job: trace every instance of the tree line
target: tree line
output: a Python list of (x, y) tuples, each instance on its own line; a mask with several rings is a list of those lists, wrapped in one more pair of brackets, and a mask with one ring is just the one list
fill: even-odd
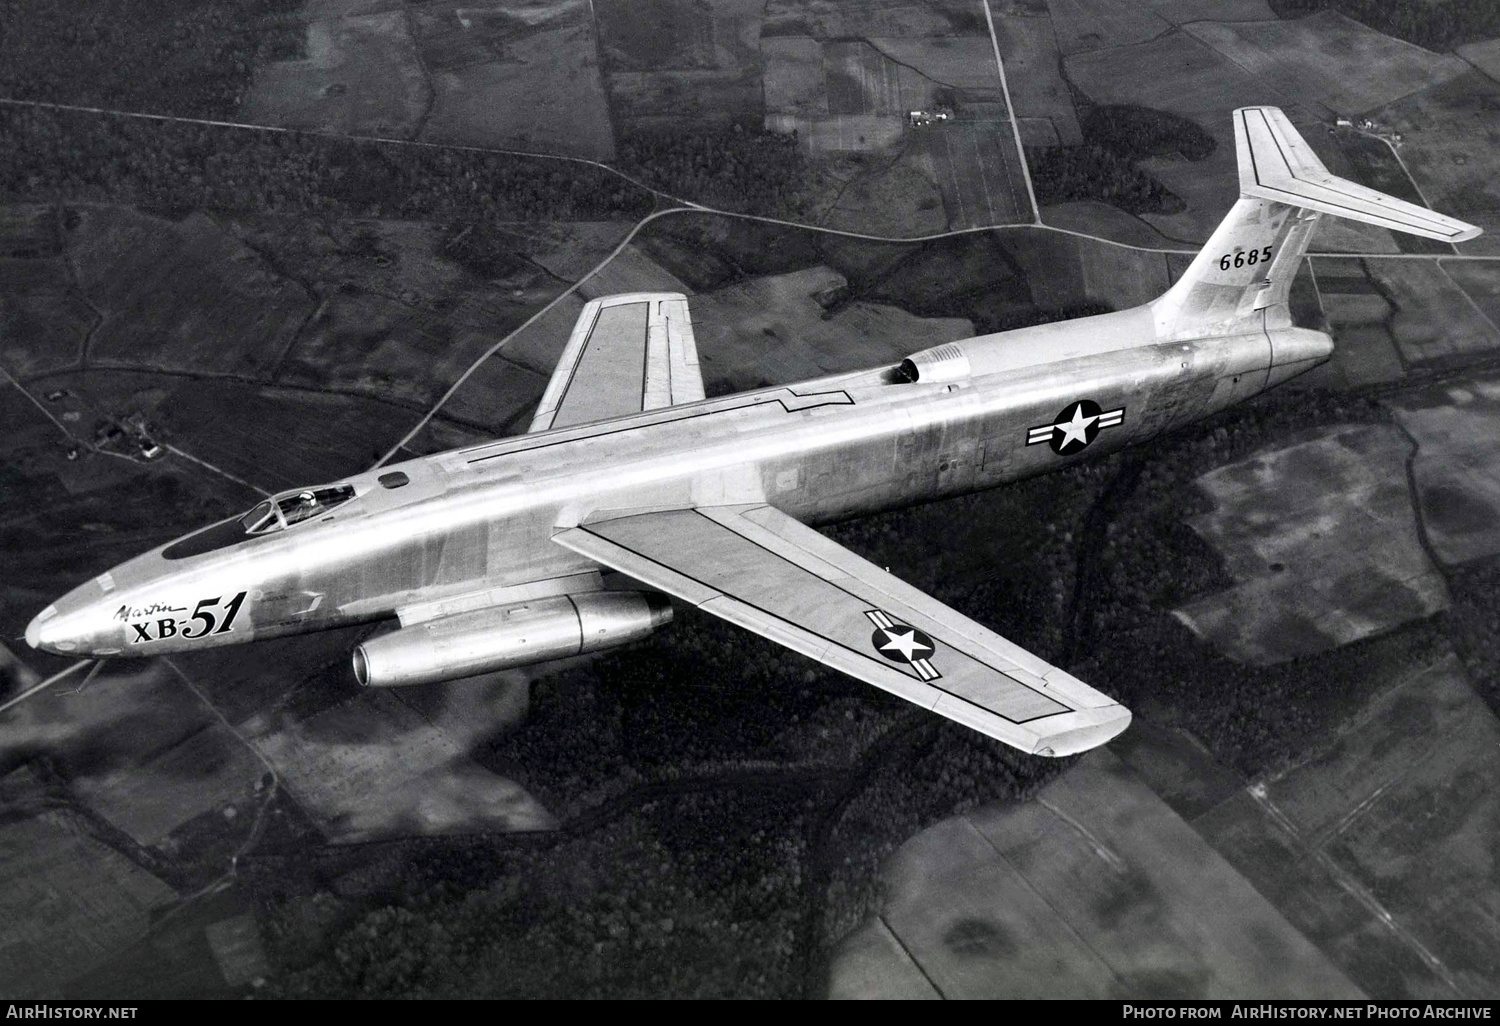
[(198, 209), (247, 210), (416, 219), (551, 221), (639, 218), (652, 210), (654, 196), (602, 168), (574, 162), (476, 151), (359, 141), (301, 133), (257, 130), (33, 108), (0, 107), (0, 196), (9, 201), (93, 201), (131, 204), (170, 213)]
[(1336, 11), (1377, 31), (1435, 51), (1445, 51), (1464, 44), (1500, 36), (1500, 5), (1491, 0), (1269, 0), (1270, 8), (1282, 19), (1292, 19), (1325, 10)]

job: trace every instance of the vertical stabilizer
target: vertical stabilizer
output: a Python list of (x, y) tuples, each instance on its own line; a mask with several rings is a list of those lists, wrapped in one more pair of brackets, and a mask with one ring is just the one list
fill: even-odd
[(1233, 112), (1241, 196), (1180, 280), (1152, 305), (1158, 340), (1200, 338), (1291, 325), (1287, 296), (1319, 216), (1328, 214), (1447, 242), (1465, 241), (1481, 234), (1479, 228), (1330, 174), (1278, 107), (1248, 107)]

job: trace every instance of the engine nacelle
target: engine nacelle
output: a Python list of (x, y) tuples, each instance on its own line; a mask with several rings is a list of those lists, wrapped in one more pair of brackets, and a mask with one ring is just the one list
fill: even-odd
[(450, 615), (368, 639), (353, 650), (354, 675), (361, 685), (380, 687), (434, 683), (598, 650), (643, 638), (672, 620), (670, 601), (660, 594), (625, 591), (603, 591), (543, 598), (512, 605)]

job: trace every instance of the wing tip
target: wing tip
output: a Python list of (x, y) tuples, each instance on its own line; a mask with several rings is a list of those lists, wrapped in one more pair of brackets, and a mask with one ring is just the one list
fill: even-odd
[(1047, 757), (1060, 757), (1077, 754), (1099, 746), (1113, 739), (1128, 727), (1133, 718), (1130, 710), (1120, 704), (1096, 709), (1082, 710), (1072, 715), (1073, 723), (1060, 730), (1040, 735), (1031, 751), (1035, 755)]

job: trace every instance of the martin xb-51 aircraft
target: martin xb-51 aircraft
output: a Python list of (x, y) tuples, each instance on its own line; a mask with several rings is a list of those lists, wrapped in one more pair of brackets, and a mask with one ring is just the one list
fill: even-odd
[(374, 621), (392, 621), (395, 629), (369, 637), (352, 654), (360, 683), (380, 687), (431, 683), (602, 649), (644, 637), (671, 620), (671, 598), (695, 606), (1026, 752), (1059, 757), (1101, 744), (1127, 727), (1131, 713), (1112, 699), (843, 548), (807, 526), (996, 486), (1153, 438), (1268, 389), (1327, 360), (1334, 348), (1328, 335), (1292, 325), (1288, 292), (1318, 218), (1330, 214), (1450, 243), (1474, 238), (1480, 229), (1331, 175), (1277, 108), (1251, 106), (1233, 113), (1241, 196), (1180, 280), (1149, 305), (963, 340), (916, 352), (898, 364), (710, 399), (704, 396), (686, 298), (678, 294), (635, 294), (596, 299), (584, 307), (527, 434), (383, 467), (333, 483), (289, 492), (102, 573), (44, 609), (26, 629), (34, 648), (81, 657), (153, 656)]

